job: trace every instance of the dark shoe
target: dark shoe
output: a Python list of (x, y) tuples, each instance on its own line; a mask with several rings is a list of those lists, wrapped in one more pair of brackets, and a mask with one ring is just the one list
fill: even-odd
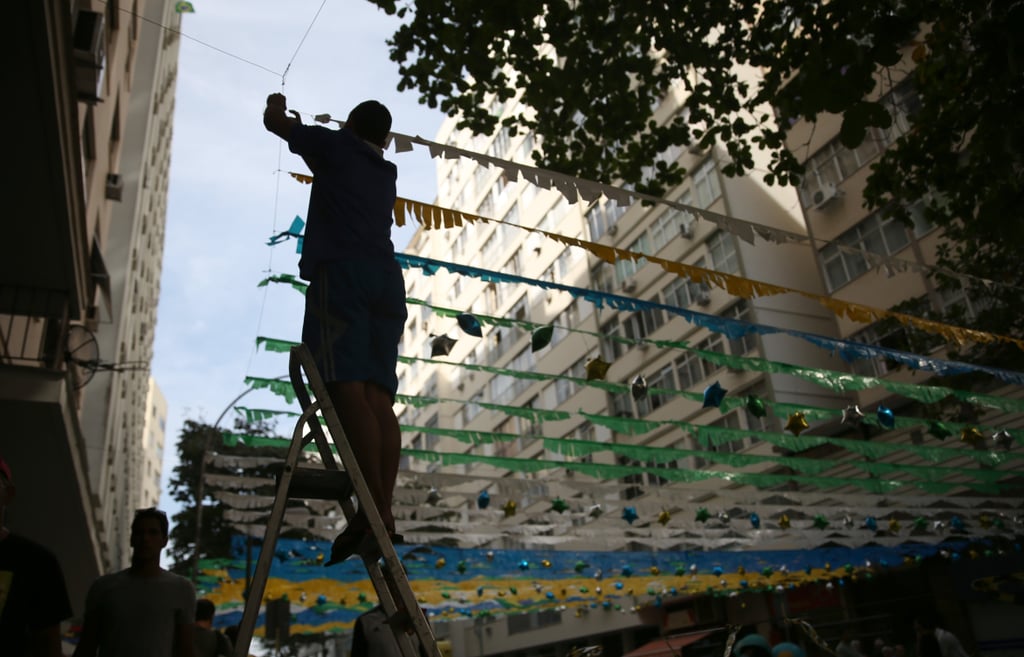
[(330, 560), (325, 562), (325, 567), (330, 566), (345, 560), (358, 552), (361, 545), (368, 536), (369, 530), (365, 525), (365, 521), (361, 523), (357, 517), (341, 534), (336, 537), (332, 545)]

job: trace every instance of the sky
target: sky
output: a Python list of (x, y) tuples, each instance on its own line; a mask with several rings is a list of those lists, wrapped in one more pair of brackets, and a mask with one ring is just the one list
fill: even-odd
[[(298, 341), (302, 318), (302, 296), (285, 285), (256, 286), (269, 272), (298, 274), (294, 240), (272, 248), (265, 245), (270, 235), (287, 229), (295, 215), (305, 218), (309, 189), (278, 170), (308, 172), (301, 160), (261, 125), (266, 95), (283, 91), (291, 108), (302, 112), (305, 124), (313, 114), (328, 113), (343, 120), (353, 105), (372, 97), (390, 108), (395, 132), (433, 139), (445, 116), (418, 103), (415, 91), (398, 92), (398, 65), (389, 59), (386, 40), (401, 23), (366, 0), (194, 0), (195, 14), (184, 14), (176, 90), (166, 234), (152, 373), (169, 404), (161, 506), (173, 514), (178, 508), (167, 493), (167, 482), (177, 461), (176, 442), (186, 418), (212, 423), (245, 388), (245, 375), (274, 377), (287, 373), (287, 356), (254, 351), (257, 335)], [(399, 167), (398, 195), (431, 203), (436, 195), (435, 166), (425, 148), (406, 153), (384, 155)], [(240, 404), (255, 408), (286, 408), (283, 400), (260, 390), (245, 396)], [(393, 231), (396, 248), (402, 250), (413, 235), (410, 227)], [(229, 410), (220, 426), (230, 428), (237, 413)], [(290, 434), (292, 427), (281, 424), (279, 433)]]

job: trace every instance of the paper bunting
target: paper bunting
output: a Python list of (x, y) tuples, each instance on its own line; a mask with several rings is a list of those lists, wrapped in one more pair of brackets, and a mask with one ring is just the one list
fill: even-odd
[(682, 317), (695, 324), (736, 340), (748, 334), (770, 334), (781, 333), (802, 339), (838, 355), (849, 361), (867, 358), (882, 358), (894, 361), (913, 369), (931, 371), (943, 375), (953, 375), (973, 371), (987, 373), (1009, 383), (1024, 384), (1024, 374), (980, 365), (930, 358), (884, 347), (860, 344), (796, 330), (771, 327), (675, 307), (670, 305), (639, 300), (619, 295), (580, 288), (549, 281), (544, 281), (408, 254), (396, 254), (396, 260), (404, 267), (418, 267), (429, 273), (444, 269), (454, 273), (490, 281), (508, 282), (567, 292), (576, 297), (621, 310), (641, 311), (657, 308)]
[(859, 406), (855, 404), (852, 404), (843, 409), (841, 423), (857, 426), (863, 421), (865, 417), (864, 413), (860, 410)]
[(647, 397), (648, 393), (648, 384), (646, 379), (642, 374), (638, 374), (631, 383), (630, 389), (633, 399), (638, 401)]
[(804, 413), (800, 412), (795, 412), (789, 417), (785, 426), (786, 430), (791, 432), (794, 436), (798, 436), (809, 427), (809, 423), (807, 421)]
[(482, 337), (482, 329), (479, 320), (473, 315), (466, 313), (462, 313), (457, 316), (457, 322), (460, 328), (469, 335), (477, 337)]
[(716, 381), (705, 389), (703, 395), (703, 408), (714, 407), (720, 407), (727, 391)]
[(456, 342), (457, 341), (446, 335), (431, 336), (431, 356), (434, 357), (446, 355), (449, 355)]
[(892, 410), (887, 407), (880, 405), (877, 409), (876, 413), (879, 424), (887, 429), (891, 429), (895, 427), (895, 416)]
[(746, 397), (745, 407), (748, 412), (755, 417), (760, 418), (766, 417), (767, 413), (764, 401), (755, 395), (751, 394)]
[(588, 381), (599, 380), (604, 380), (610, 365), (599, 356), (588, 361), (585, 365), (586, 377)]
[(546, 326), (538, 327), (532, 332), (531, 341), (531, 350), (534, 352), (538, 351), (549, 345), (552, 339), (554, 326), (552, 325), (548, 325)]

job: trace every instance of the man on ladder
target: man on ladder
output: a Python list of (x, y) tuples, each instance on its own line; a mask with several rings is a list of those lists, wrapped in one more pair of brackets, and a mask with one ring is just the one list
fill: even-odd
[[(392, 498), (399, 465), (401, 437), (393, 406), (397, 385), (398, 346), (407, 316), (402, 270), (395, 258), (390, 232), (396, 196), (397, 167), (383, 158), (383, 150), (391, 125), (391, 115), (382, 103), (367, 100), (353, 108), (342, 130), (303, 125), (294, 111), (289, 118), (284, 95), (270, 94), (264, 114), (264, 126), (287, 142), (291, 151), (303, 157), (314, 175), (299, 270), (301, 277), (309, 281), (301, 341), (310, 349), (366, 482), (393, 543), (400, 543), (392, 510)], [(370, 531), (362, 508), (334, 542), (327, 566), (354, 555)]]
[[(289, 119), (284, 95), (270, 94), (264, 114), (264, 127), (288, 142), (290, 150), (302, 156), (314, 174), (299, 275), (309, 281), (301, 344), (291, 350), (290, 377), (303, 410), (289, 448), (240, 629), (239, 645), (248, 647), (272, 560), (272, 550), (289, 496), (339, 500), (350, 524), (334, 541), (328, 566), (358, 553), (371, 579), (400, 653), (406, 657), (422, 654), (439, 657), (439, 649), (393, 545), (403, 540), (395, 531), (392, 498), (400, 459), (401, 435), (393, 407), (397, 386), (398, 345), (407, 316), (404, 280), (389, 236), (396, 193), (397, 168), (383, 158), (383, 148), (392, 123), (389, 111), (377, 101), (365, 101), (353, 109), (341, 131), (302, 125), (296, 112)], [(317, 471), (297, 467), (300, 449), (314, 440), (326, 467)], [(341, 473), (319, 423), (322, 416), (345, 470)], [(349, 496), (354, 492), (360, 504), (356, 512)], [(317, 400), (311, 401), (306, 383)]]

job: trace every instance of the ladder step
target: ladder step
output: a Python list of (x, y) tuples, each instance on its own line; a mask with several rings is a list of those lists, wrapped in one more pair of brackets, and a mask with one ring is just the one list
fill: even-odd
[[(330, 470), (319, 468), (296, 467), (293, 471), (289, 491), (289, 498), (302, 499), (337, 500), (348, 497), (354, 493), (350, 475), (345, 470)], [(282, 473), (277, 473), (279, 479)]]

